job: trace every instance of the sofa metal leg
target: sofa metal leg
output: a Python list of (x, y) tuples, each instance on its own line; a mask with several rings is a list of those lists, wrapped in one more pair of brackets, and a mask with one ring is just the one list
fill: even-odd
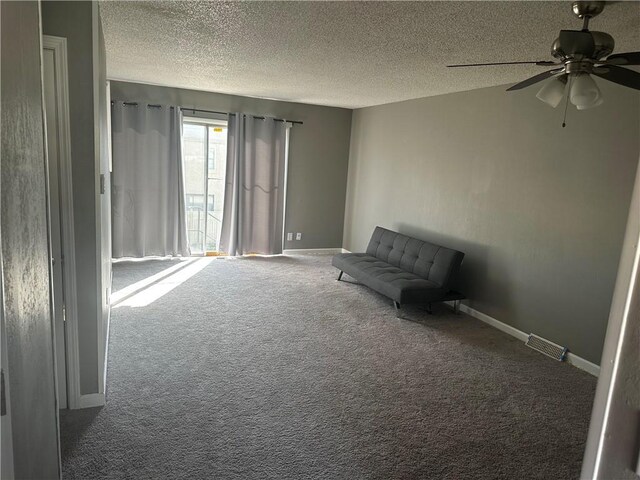
[(456, 314), (460, 314), (460, 308), (461, 300), (455, 300), (454, 303), (454, 313)]
[(427, 306), (426, 310), (428, 314), (433, 314), (432, 308), (432, 304), (429, 302), (427, 305)]
[(340, 281), (343, 275), (343, 271), (340, 271), (339, 275), (338, 276), (337, 281)]

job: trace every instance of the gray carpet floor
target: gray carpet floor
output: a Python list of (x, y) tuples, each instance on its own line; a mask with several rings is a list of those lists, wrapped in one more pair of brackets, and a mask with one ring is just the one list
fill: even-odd
[(140, 260), (131, 261), (125, 260), (121, 260), (113, 264), (112, 293), (120, 291), (124, 288), (155, 275), (169, 270), (173, 267), (178, 269), (177, 265), (185, 265), (195, 259), (178, 259), (168, 258), (166, 259)]
[[(429, 315), (419, 308), (408, 309), (404, 320), (396, 318), (391, 302), (356, 283), (338, 282), (328, 256), (214, 259), (205, 268), (145, 307), (119, 307), (112, 311), (106, 407), (61, 413), (63, 474), (66, 479), (156, 478), (277, 479), (525, 479), (578, 478), (597, 379), (569, 365), (558, 363), (531, 350), (520, 342), (466, 315), (455, 315), (444, 305)], [(119, 264), (114, 267), (114, 289), (118, 289), (176, 264), (172, 262), (151, 261), (137, 264)]]

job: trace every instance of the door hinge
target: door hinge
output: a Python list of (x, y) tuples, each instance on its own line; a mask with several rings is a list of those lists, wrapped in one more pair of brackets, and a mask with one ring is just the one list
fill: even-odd
[(104, 174), (100, 174), (100, 194), (104, 194), (105, 192), (105, 176)]
[(5, 383), (5, 379), (4, 370), (0, 368), (0, 416), (2, 416), (6, 415), (6, 400)]

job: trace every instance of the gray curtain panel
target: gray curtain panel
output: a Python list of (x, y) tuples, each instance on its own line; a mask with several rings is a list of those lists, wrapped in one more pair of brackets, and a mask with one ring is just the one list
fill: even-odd
[(156, 256), (190, 256), (189, 244), (187, 237), (184, 175), (182, 159), (182, 116), (179, 107), (159, 106), (149, 106), (144, 103), (133, 105), (117, 101), (112, 104), (112, 141), (113, 145), (112, 202), (112, 252), (114, 258)]
[(224, 211), (221, 230), (221, 250), (229, 255), (258, 254), (275, 254), (282, 253), (283, 233), (285, 162), (287, 135), (287, 125), (283, 122), (276, 122), (273, 118), (257, 119), (252, 116), (238, 113), (229, 117)]

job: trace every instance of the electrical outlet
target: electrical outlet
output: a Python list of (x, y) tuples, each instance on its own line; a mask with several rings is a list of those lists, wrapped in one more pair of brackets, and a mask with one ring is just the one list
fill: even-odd
[(302, 240), (302, 233), (298, 232), (297, 234), (296, 232), (296, 240)]
[(289, 232), (288, 234), (287, 232), (287, 241), (293, 241), (293, 233)]

